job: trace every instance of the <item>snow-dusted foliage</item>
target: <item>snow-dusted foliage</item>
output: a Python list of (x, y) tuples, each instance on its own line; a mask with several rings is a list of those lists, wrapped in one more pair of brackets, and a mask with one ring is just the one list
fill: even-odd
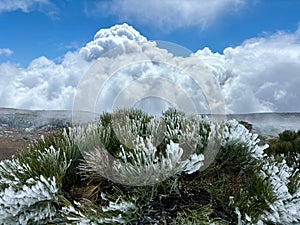
[(41, 175), (38, 180), (31, 178), (27, 180), (25, 184), (20, 187), (11, 185), (0, 192), (0, 224), (44, 224), (48, 221), (52, 220), (56, 214), (56, 210), (53, 203), (58, 199), (57, 195), (58, 189), (56, 182), (55, 177), (47, 179)]
[[(58, 200), (58, 194), (62, 177), (65, 173), (69, 165), (64, 154), (52, 146), (47, 149), (41, 150), (33, 150), (32, 158), (28, 158), (26, 153), (10, 160), (5, 160), (0, 162), (0, 216), (0, 224), (42, 224), (52, 220), (56, 214), (56, 210), (53, 203)], [(58, 178), (60, 181), (56, 182)]]
[(266, 145), (261, 146), (257, 144), (259, 143), (258, 135), (250, 132), (245, 127), (238, 123), (238, 121), (234, 120), (231, 120), (227, 121), (227, 126), (224, 127), (224, 133), (223, 131), (224, 136), (222, 145), (224, 146), (229, 145), (240, 143), (241, 144), (248, 149), (249, 155), (257, 159), (262, 159), (264, 156), (264, 150), (269, 147)]
[(74, 202), (75, 207), (71, 205), (66, 206), (61, 209), (60, 213), (65, 216), (69, 224), (91, 225), (110, 224), (126, 224), (127, 220), (124, 217), (125, 214), (135, 210), (137, 208), (133, 203), (118, 199), (115, 202), (106, 200), (108, 201), (108, 206), (102, 207), (102, 209), (97, 208), (97, 206), (93, 205), (84, 205), (75, 201)]
[(155, 146), (159, 144), (162, 140), (164, 136), (165, 122), (161, 118), (155, 117), (151, 117), (145, 114), (138, 113), (131, 115), (131, 111), (119, 110), (112, 115), (111, 121), (112, 129), (121, 144), (130, 148), (134, 148), (136, 139), (138, 136), (147, 137), (151, 136), (151, 141)]
[[(274, 163), (274, 159), (266, 160), (261, 172), (264, 177), (269, 181), (273, 191), (277, 199), (272, 203), (270, 203), (270, 211), (264, 212), (261, 216), (261, 220), (265, 222), (271, 222), (275, 223), (289, 224), (295, 222), (300, 222), (300, 174), (298, 168), (293, 168), (288, 166), (284, 159), (282, 162)], [(290, 183), (295, 182), (293, 185), (297, 188), (295, 190), (291, 190)]]
[(128, 224), (128, 216), (131, 217), (137, 209), (137, 208), (134, 202), (137, 199), (123, 199), (124, 196), (119, 196), (116, 198), (112, 196), (108, 196), (101, 192), (101, 199), (104, 205), (100, 207), (96, 205), (91, 202), (86, 203), (82, 203), (75, 201), (71, 204), (62, 207), (60, 211), (61, 215), (65, 218), (68, 224), (92, 225), (105, 224)]
[[(232, 210), (232, 215), (239, 224), (281, 224), (300, 223), (300, 173), (299, 169), (300, 155), (296, 155), (292, 164), (264, 153), (269, 145), (260, 145), (258, 135), (252, 134), (235, 120), (219, 122), (211, 121), (207, 117), (193, 116), (188, 117), (176, 111), (168, 111), (160, 118), (152, 117), (137, 111), (126, 110), (115, 115), (106, 115), (101, 118), (100, 122), (79, 127), (69, 128), (50, 145), (45, 147), (47, 140), (41, 141), (40, 149), (28, 149), (18, 156), (0, 162), (0, 224), (45, 224), (50, 223), (73, 224), (124, 224), (136, 221), (143, 210), (155, 207), (148, 202), (162, 198), (173, 191), (181, 197), (182, 177), (199, 179), (196, 184), (202, 184), (205, 172), (215, 165), (218, 171), (227, 166), (225, 175), (219, 183), (224, 185), (228, 176), (240, 176), (233, 180), (241, 183), (233, 188), (245, 187), (245, 190), (223, 190), (231, 195), (228, 200), (228, 211)], [(96, 200), (87, 198), (81, 193), (86, 190), (96, 191)], [(75, 184), (70, 181), (79, 170), (80, 184), (72, 189)], [(75, 195), (76, 200), (69, 197), (74, 197), (71, 192), (64, 196), (70, 189), (74, 191), (81, 189), (80, 196)], [(72, 184), (66, 188), (62, 186), (68, 182)], [(211, 188), (206, 183), (202, 188)], [(168, 190), (163, 194), (158, 192), (163, 190)], [(188, 176), (194, 172), (196, 176)], [(189, 186), (185, 191), (193, 189)], [(78, 155), (83, 156), (78, 161)]]
[(124, 147), (120, 153), (119, 156), (123, 162), (115, 161), (113, 167), (117, 176), (117, 180), (125, 184), (136, 185), (145, 185), (154, 184), (162, 181), (172, 176), (181, 174), (183, 172), (190, 174), (198, 170), (203, 165), (204, 155), (194, 153), (187, 159), (183, 160), (183, 150), (178, 143), (173, 143), (172, 141), (166, 146), (165, 153), (165, 157), (162, 153), (158, 153), (157, 148), (153, 145), (150, 137), (144, 140), (140, 137), (136, 139), (136, 145), (132, 152), (125, 152)]
[[(297, 159), (292, 167), (288, 166), (285, 160), (278, 162), (271, 155), (271, 157), (264, 154), (264, 150), (269, 147), (266, 145), (261, 146), (257, 144), (259, 143), (258, 135), (250, 133), (247, 129), (234, 120), (232, 120), (227, 122), (228, 126), (226, 128), (224, 133), (226, 137), (223, 145), (242, 144), (249, 151), (249, 156), (260, 161), (256, 161), (262, 165), (261, 169), (257, 170), (257, 174), (264, 179), (265, 185), (269, 187), (275, 200), (271, 203), (266, 199), (269, 206), (269, 209), (262, 212), (258, 219), (255, 223), (260, 224), (270, 223), (279, 224), (300, 223), (300, 175), (298, 167), (299, 167), (300, 157)], [(245, 214), (243, 224), (254, 224), (250, 215)], [(249, 196), (249, 202), (255, 198), (255, 196)]]
[[(22, 185), (26, 183), (29, 178), (39, 179), (40, 175), (42, 175), (48, 178), (55, 176), (57, 179), (61, 180), (70, 164), (70, 163), (66, 158), (65, 152), (60, 151), (62, 150), (56, 150), (53, 146), (49, 146), (51, 147), (41, 150), (36, 149), (32, 150), (29, 150), (20, 155), (20, 157), (9, 160), (1, 161), (0, 164), (0, 179), (1, 183), (0, 185), (1, 189), (5, 188), (13, 183), (15, 185)], [(31, 156), (31, 158), (27, 157)]]
[[(204, 156), (197, 149), (202, 149), (206, 143), (215, 133), (206, 131), (201, 117), (186, 118), (182, 117), (180, 122), (174, 115), (165, 115), (165, 120), (130, 111), (119, 111), (112, 116), (110, 129), (100, 124), (96, 125), (90, 125), (84, 130), (75, 127), (76, 139), (83, 152), (85, 163), (81, 165), (81, 169), (87, 172), (93, 171), (115, 182), (129, 185), (140, 186), (158, 183), (170, 177), (179, 175), (183, 172), (190, 174), (196, 172), (203, 166)], [(118, 142), (115, 147), (120, 148), (114, 158), (112, 155), (115, 149), (111, 150), (106, 146), (108, 137), (113, 133)], [(203, 136), (199, 133), (202, 129), (207, 135)]]

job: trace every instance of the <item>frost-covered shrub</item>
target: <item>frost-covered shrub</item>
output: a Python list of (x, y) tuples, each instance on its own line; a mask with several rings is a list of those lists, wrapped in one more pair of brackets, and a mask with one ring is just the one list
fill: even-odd
[(39, 179), (35, 179), (31, 178), (26, 181), (24, 185), (20, 186), (21, 187), (11, 185), (0, 192), (0, 224), (44, 224), (52, 220), (56, 216), (57, 212), (54, 204), (58, 199), (57, 195), (58, 189), (56, 182), (55, 177), (46, 179), (41, 175)]
[(279, 139), (282, 141), (292, 141), (297, 137), (297, 133), (294, 131), (290, 130), (287, 130), (283, 131), (283, 132), (279, 134)]
[[(60, 185), (64, 176), (71, 162), (66, 159), (65, 153), (60, 150), (56, 150), (52, 145), (49, 148), (41, 150), (35, 149), (37, 150), (28, 149), (28, 152), (25, 151), (10, 160), (5, 160), (0, 162), (0, 172), (1, 190), (2, 190), (13, 183), (15, 185), (21, 185), (26, 184), (29, 179), (38, 179), (41, 175), (46, 178), (50, 178), (55, 177)], [(29, 154), (30, 151), (33, 154)]]
[[(218, 137), (220, 139), (217, 126), (205, 119), (198, 116), (190, 117), (185, 117), (184, 114), (169, 110), (160, 118), (151, 117), (134, 110), (126, 111), (118, 111), (111, 115), (105, 114), (105, 122), (89, 125), (85, 129), (79, 128), (75, 128), (75, 140), (82, 151), (86, 162), (80, 166), (84, 172), (93, 171), (115, 182), (131, 185), (148, 185), (160, 182), (170, 177), (179, 175), (183, 172), (190, 174), (198, 171), (204, 163), (204, 157), (207, 156), (206, 162), (213, 160), (220, 146), (216, 145)], [(118, 145), (110, 143), (118, 141)], [(116, 146), (112, 150), (111, 146)]]
[[(145, 141), (141, 138), (136, 139), (136, 146), (133, 150), (133, 152), (126, 152), (123, 148), (119, 155), (122, 161), (114, 161), (112, 166), (115, 176), (114, 181), (129, 185), (145, 185), (154, 184), (162, 181), (172, 176), (179, 175), (183, 172), (190, 174), (198, 170), (203, 164), (202, 162), (204, 158), (203, 155), (192, 154), (188, 159), (182, 160), (183, 150), (178, 143), (174, 143), (171, 141), (167, 146), (165, 152), (165, 156), (161, 154), (157, 154), (157, 148), (151, 143), (151, 138), (147, 138)], [(87, 159), (86, 163), (89, 164), (89, 160)]]
[[(290, 167), (286, 164), (285, 160), (279, 163), (274, 163), (274, 159), (271, 158), (264, 161), (264, 165), (261, 171), (262, 175), (265, 179), (269, 181), (272, 191), (276, 197), (276, 200), (269, 205), (270, 209), (268, 212), (264, 212), (261, 216), (260, 219), (265, 222), (271, 222), (276, 223), (287, 224), (295, 222), (300, 222), (300, 217), (299, 213), (300, 211), (300, 178), (299, 169), (295, 169)], [(290, 183), (293, 182), (293, 184)]]
[(269, 142), (270, 147), (266, 150), (266, 153), (270, 155), (276, 156), (278, 158), (282, 158), (281, 155), (284, 155), (284, 157), (288, 164), (291, 165), (295, 162), (297, 157), (300, 153), (300, 130), (297, 132), (289, 130), (286, 130), (279, 134), (280, 135), (276, 138), (272, 138)]
[(58, 208), (66, 200), (62, 195), (64, 186), (67, 181), (77, 176), (74, 172), (69, 170), (72, 164), (78, 160), (79, 150), (76, 154), (76, 147), (65, 129), (64, 133), (58, 134), (54, 134), (48, 137), (43, 138), (19, 153), (9, 160), (0, 161), (0, 224), (45, 224), (49, 222), (55, 221), (56, 217), (60, 217), (58, 212)]
[(100, 207), (95, 205), (91, 203), (83, 204), (74, 201), (74, 206), (72, 205), (65, 206), (61, 209), (60, 213), (67, 218), (67, 224), (95, 225), (106, 224), (125, 224), (134, 218), (134, 211), (136, 210), (136, 206), (131, 202), (125, 201), (120, 198), (114, 201), (109, 201), (105, 196), (105, 195), (101, 193), (103, 200), (107, 202), (109, 206)]
[(19, 155), (10, 160), (5, 160), (0, 162), (0, 180), (1, 184), (0, 197), (0, 224), (43, 224), (53, 219), (56, 214), (55, 203), (58, 199), (59, 190), (62, 186), (61, 183), (69, 164), (66, 159), (64, 154), (61, 154), (64, 158), (60, 161), (61, 151), (51, 147), (48, 149), (44, 149), (43, 151), (37, 150), (34, 153), (32, 158), (28, 158), (28, 152)]
[(237, 209), (241, 216), (241, 221), (246, 224), (251, 224), (255, 223), (262, 224), (266, 223), (285, 224), (300, 222), (300, 217), (298, 212), (300, 211), (300, 181), (298, 165), (299, 165), (299, 155), (293, 166), (289, 166), (284, 159), (280, 163), (272, 156), (267, 156), (264, 152), (268, 147), (268, 145), (258, 146), (259, 140), (256, 135), (251, 133), (235, 121), (228, 121), (228, 130), (226, 141), (222, 146), (220, 153), (221, 155), (229, 149), (234, 149), (230, 152), (231, 157), (225, 157), (235, 162), (242, 170), (239, 169), (240, 172), (247, 173), (248, 182), (250, 182), (246, 190), (240, 190), (240, 193), (235, 198), (233, 206)]
[(171, 108), (159, 118), (151, 116), (138, 110), (120, 110), (112, 114), (103, 114), (98, 123), (66, 129), (60, 134), (46, 137), (10, 160), (0, 161), (0, 224), (120, 224), (167, 223), (174, 224), (182, 222), (190, 224), (226, 224), (230, 223), (251, 224), (279, 224), (300, 223), (300, 197), (300, 155), (296, 152), (292, 158), (283, 154), (267, 155), (268, 145), (261, 146), (257, 135), (251, 133), (236, 121), (213, 122), (206, 117), (196, 116), (188, 116)]

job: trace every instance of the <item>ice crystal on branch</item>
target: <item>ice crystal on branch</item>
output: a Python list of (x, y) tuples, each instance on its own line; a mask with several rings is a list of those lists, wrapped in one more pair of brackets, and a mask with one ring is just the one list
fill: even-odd
[[(205, 129), (200, 117), (190, 118), (184, 118), (183, 115), (170, 112), (165, 114), (163, 119), (155, 118), (149, 116), (138, 111), (128, 111), (118, 111), (110, 116), (105, 115), (106, 123), (100, 123), (95, 126), (88, 126), (86, 131), (78, 130), (78, 136), (75, 138), (81, 147), (86, 162), (79, 167), (86, 172), (93, 171), (115, 182), (131, 185), (144, 185), (157, 183), (175, 175), (179, 175), (183, 172), (192, 173), (200, 169), (205, 159), (199, 149), (205, 148), (206, 139), (211, 137)], [(203, 137), (200, 132), (204, 132), (207, 136)], [(172, 130), (171, 127), (177, 127)]]
[(57, 200), (58, 200), (57, 195), (58, 189), (56, 183), (55, 177), (47, 179), (41, 175), (37, 181), (32, 178), (27, 180), (23, 186), (17, 188), (17, 187), (10, 186), (2, 191), (0, 193), (0, 220), (1, 224), (42, 224), (46, 221), (50, 220), (56, 215), (56, 211), (52, 203)]
[(159, 153), (151, 141), (151, 137), (144, 139), (140, 137), (136, 139), (136, 145), (132, 152), (125, 152), (123, 147), (119, 155), (123, 162), (115, 161), (113, 167), (117, 173), (117, 179), (123, 183), (134, 185), (151, 185), (164, 180), (170, 177), (181, 174), (183, 172), (190, 174), (198, 170), (203, 164), (204, 157), (200, 154), (198, 155), (194, 153), (187, 159), (183, 160), (183, 149), (179, 145), (179, 144), (172, 141), (166, 147), (165, 154)]

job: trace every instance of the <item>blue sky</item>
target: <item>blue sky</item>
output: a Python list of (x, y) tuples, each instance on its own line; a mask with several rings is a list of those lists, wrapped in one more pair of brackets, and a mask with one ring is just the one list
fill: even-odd
[[(91, 40), (98, 29), (111, 27), (115, 24), (126, 22), (131, 25), (150, 40), (161, 40), (174, 42), (193, 51), (207, 47), (214, 51), (222, 52), (228, 46), (234, 47), (239, 45), (246, 39), (268, 35), (278, 31), (293, 32), (297, 29), (300, 21), (300, 1), (294, 0), (234, 1), (214, 11), (215, 15), (207, 15), (204, 19), (209, 23), (205, 26), (195, 23), (199, 18), (192, 14), (186, 24), (177, 26), (178, 20), (170, 21), (160, 24), (156, 21), (158, 15), (154, 12), (154, 18), (143, 20), (133, 13), (146, 13), (139, 6), (134, 10), (121, 10), (112, 4), (118, 5), (120, 1), (68, 0), (38, 0), (33, 4), (28, 3), (36, 1), (16, 0), (9, 1), (3, 0), (0, 3), (0, 49), (10, 49), (12, 54), (0, 54), (0, 62), (9, 61), (24, 66), (28, 65), (33, 59), (42, 56), (58, 61), (68, 51), (78, 49)], [(202, 3), (195, 1), (197, 5), (205, 11), (205, 7), (210, 7)], [(29, 7), (18, 6), (18, 2), (22, 2)], [(15, 2), (15, 7), (4, 7)], [(137, 4), (130, 0), (127, 4)], [(168, 16), (164, 13), (161, 17)], [(151, 6), (149, 14), (151, 17)]]

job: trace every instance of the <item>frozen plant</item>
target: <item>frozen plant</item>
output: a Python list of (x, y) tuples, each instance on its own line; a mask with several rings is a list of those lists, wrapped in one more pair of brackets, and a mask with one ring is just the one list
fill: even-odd
[(146, 122), (145, 119), (134, 119), (130, 118), (127, 114), (121, 116), (122, 114), (118, 112), (117, 116), (113, 116), (112, 125), (113, 130), (122, 145), (126, 146), (129, 148), (134, 148), (134, 142), (137, 136), (141, 136), (145, 138), (151, 135), (153, 143), (157, 145), (162, 141), (164, 134), (163, 132), (165, 127), (164, 121), (156, 117), (148, 118)]
[(119, 159), (114, 158), (104, 149), (100, 149), (98, 148), (93, 151), (85, 152), (85, 162), (80, 167), (82, 171), (88, 172), (95, 172), (110, 179), (115, 182), (130, 185), (151, 185), (164, 180), (172, 176), (179, 175), (183, 172), (190, 174), (200, 169), (203, 164), (204, 158), (202, 154), (191, 154), (189, 158), (183, 159), (183, 154), (184, 150), (180, 147), (178, 143), (171, 142), (167, 145), (164, 153), (158, 151), (158, 149), (153, 144), (150, 137), (145, 139), (138, 137), (135, 141), (134, 149), (127, 151), (121, 146), (121, 150), (119, 154)]
[[(58, 214), (54, 203), (58, 201), (58, 197), (62, 184), (62, 180), (70, 164), (66, 158), (65, 152), (56, 149), (52, 146), (49, 147), (42, 150), (36, 149), (28, 149), (10, 160), (5, 160), (0, 162), (0, 177), (1, 181), (0, 196), (0, 224), (43, 224), (49, 222)], [(45, 144), (45, 139), (41, 141)]]
[(234, 120), (229, 120), (226, 127), (224, 127), (223, 141), (222, 145), (229, 145), (233, 144), (240, 143), (245, 147), (248, 149), (249, 155), (257, 159), (262, 159), (264, 156), (264, 150), (269, 146), (266, 144), (262, 146), (258, 145), (259, 141), (258, 136), (259, 135), (250, 133), (245, 127), (238, 123), (238, 121)]
[[(288, 224), (293, 223), (300, 222), (300, 188), (299, 169), (294, 170), (286, 164), (285, 160), (277, 164), (271, 156), (271, 159), (266, 160), (261, 172), (263, 177), (268, 180), (277, 199), (272, 203), (270, 203), (270, 210), (262, 214), (260, 219), (265, 222), (270, 221), (274, 223)], [(293, 175), (299, 176), (297, 181), (296, 179), (298, 189), (293, 193), (289, 190), (289, 184)]]
[[(133, 185), (140, 185), (153, 184), (164, 180), (172, 176), (181, 174), (183, 172), (192, 173), (200, 169), (203, 164), (204, 157), (198, 149), (202, 149), (206, 147), (208, 139), (215, 143), (216, 129), (211, 132), (205, 129), (210, 125), (202, 121), (201, 117), (193, 117), (185, 118), (182, 114), (172, 113), (170, 112), (165, 114), (163, 119), (148, 116), (138, 111), (128, 111), (118, 111), (114, 114), (105, 114), (99, 124), (89, 125), (84, 129), (80, 128), (74, 128), (75, 136), (75, 140), (82, 152), (85, 162), (80, 165), (80, 168), (88, 177), (91, 172), (95, 172), (115, 182)], [(208, 156), (212, 152), (210, 147)]]
[[(273, 156), (267, 156), (263, 151), (268, 148), (268, 145), (260, 146), (258, 136), (249, 132), (246, 128), (241, 125), (235, 120), (227, 121), (227, 127), (225, 133), (225, 140), (222, 144), (223, 147), (240, 146), (247, 151), (246, 159), (248, 159), (247, 164), (244, 165), (244, 169), (253, 167), (259, 179), (263, 180), (261, 188), (268, 191), (265, 196), (265, 199), (260, 200), (259, 204), (263, 204), (264, 200), (268, 207), (259, 214), (257, 214), (258, 211), (263, 209), (249, 209), (249, 212), (254, 215), (246, 214), (242, 215), (242, 211), (240, 212), (243, 220), (241, 224), (266, 224), (270, 223), (279, 224), (283, 224), (300, 223), (300, 218), (299, 214), (300, 208), (300, 187), (299, 170), (297, 167), (297, 159), (293, 166), (288, 165), (284, 159), (280, 162), (277, 162)], [(248, 201), (246, 205), (250, 206), (253, 202), (257, 201), (258, 196), (249, 196)], [(256, 218), (252, 217), (255, 215)]]
[(204, 155), (194, 153), (187, 159), (183, 159), (183, 150), (178, 143), (170, 142), (171, 143), (166, 145), (165, 154), (159, 153), (157, 149), (153, 144), (150, 137), (145, 139), (138, 137), (135, 142), (134, 150), (126, 152), (123, 147), (119, 155), (121, 161), (114, 161), (113, 167), (118, 181), (125, 184), (136, 185), (145, 185), (154, 184), (162, 181), (172, 176), (178, 175), (184, 172), (190, 174), (196, 172), (203, 165)]
[(104, 197), (105, 195), (101, 192), (102, 199), (108, 202), (108, 206), (105, 206), (101, 208), (91, 203), (84, 204), (74, 201), (74, 206), (71, 204), (62, 208), (60, 212), (65, 218), (68, 224), (92, 225), (103, 224), (127, 224), (127, 221), (124, 215), (128, 213), (129, 215), (136, 210), (136, 206), (132, 203), (119, 198), (114, 201), (110, 201)]
[(48, 221), (52, 220), (56, 214), (56, 210), (53, 203), (58, 200), (57, 196), (58, 188), (56, 182), (55, 177), (47, 179), (41, 175), (38, 180), (32, 178), (28, 179), (24, 185), (18, 188), (11, 185), (0, 192), (0, 224), (43, 224)]

